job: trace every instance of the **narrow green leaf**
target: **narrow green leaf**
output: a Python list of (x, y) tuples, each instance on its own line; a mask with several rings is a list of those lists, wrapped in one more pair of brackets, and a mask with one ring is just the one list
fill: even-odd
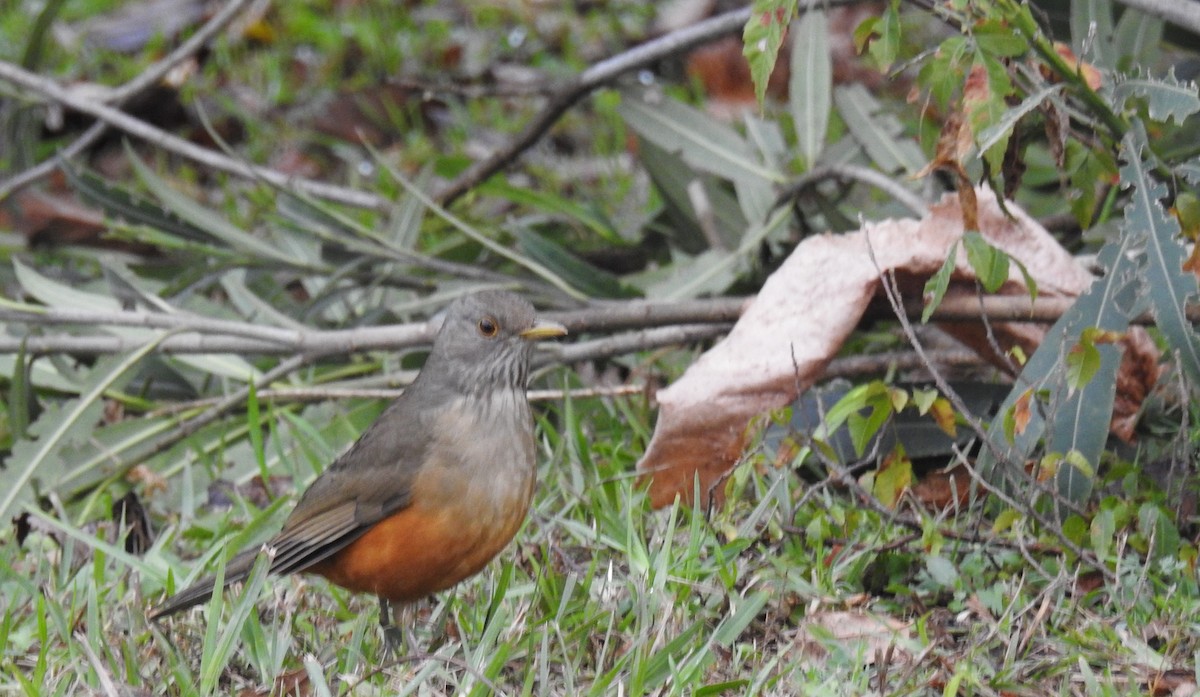
[(305, 266), (303, 262), (281, 252), (278, 246), (265, 241), (238, 228), (212, 209), (204, 206), (174, 189), (143, 163), (136, 153), (128, 152), (128, 159), (139, 179), (159, 201), (181, 219), (237, 250), (261, 258), (296, 266)]
[(1016, 124), (1025, 116), (1032, 111), (1039, 108), (1046, 99), (1063, 89), (1064, 85), (1060, 83), (1046, 86), (1037, 92), (1025, 98), (1020, 104), (1008, 109), (996, 120), (976, 135), (977, 146), (981, 153), (986, 152), (1011, 133)]
[(739, 599), (733, 613), (725, 616), (712, 634), (712, 641), (719, 646), (728, 647), (732, 645), (751, 622), (755, 620), (769, 599), (769, 594), (761, 592), (753, 592), (747, 597)]
[(923, 310), (921, 320), (923, 324), (928, 322), (932, 314), (940, 304), (948, 288), (956, 263), (958, 243), (951, 246), (946, 258), (939, 269), (925, 284), (922, 294), (928, 299)]
[(1115, 63), (1112, 48), (1113, 31), (1112, 8), (1110, 0), (1072, 0), (1069, 20), (1071, 32), (1072, 49), (1079, 58), (1105, 68), (1113, 68)]
[(758, 161), (750, 144), (731, 128), (708, 115), (676, 100), (654, 93), (641, 94), (624, 90), (618, 110), (628, 126), (644, 138), (670, 152), (679, 152), (687, 164), (696, 169), (730, 180), (744, 179), (763, 180), (773, 184), (783, 184), (787, 179), (781, 172), (769, 169)]
[(804, 14), (795, 28), (792, 47), (789, 93), (789, 104), (799, 147), (807, 169), (811, 169), (817, 161), (824, 146), (832, 103), (832, 70), (829, 46), (828, 23), (825, 13), (820, 10), (810, 10)]
[(1117, 68), (1127, 71), (1138, 66), (1158, 64), (1162, 51), (1161, 45), (1165, 22), (1161, 19), (1131, 7), (1126, 7), (1115, 29), (1113, 45), (1117, 55)]
[(636, 296), (635, 292), (625, 286), (615, 276), (595, 267), (571, 253), (568, 249), (547, 237), (527, 228), (514, 227), (513, 231), (521, 251), (531, 259), (541, 264), (589, 297), (604, 298), (615, 298)]
[(26, 351), (26, 342), (22, 341), (11, 372), (11, 381), (8, 393), (8, 425), (9, 431), (14, 441), (23, 437), (26, 433), (30, 422), (31, 406), (35, 405), (34, 396), (30, 384), (30, 365)]
[[(34, 434), (38, 436), (36, 441), (22, 440), (15, 444), (4, 468), (7, 481), (6, 491), (0, 497), (0, 520), (8, 520), (17, 501), (25, 500), (30, 494), (30, 484), (48, 462), (60, 463), (53, 460), (54, 454), (71, 436), (90, 429), (98, 417), (102, 406), (100, 399), (104, 392), (126, 377), (127, 371), (156, 349), (163, 336), (119, 361), (101, 361), (93, 368), (87, 384), (79, 397), (69, 401), (59, 409), (47, 409), (34, 425)], [(45, 424), (44, 429), (39, 429), (38, 424)]]
[(834, 102), (840, 115), (856, 141), (862, 145), (868, 156), (882, 171), (889, 173), (903, 172), (914, 173), (923, 168), (927, 159), (913, 140), (902, 135), (903, 129), (900, 123), (891, 115), (884, 113), (880, 104), (860, 83), (836, 88), (834, 92)]

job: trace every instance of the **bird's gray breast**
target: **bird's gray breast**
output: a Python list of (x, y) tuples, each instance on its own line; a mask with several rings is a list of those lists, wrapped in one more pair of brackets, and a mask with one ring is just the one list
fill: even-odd
[(415, 483), (415, 501), (421, 505), (442, 506), (457, 510), (483, 524), (492, 518), (497, 525), (506, 523), (516, 508), (524, 512), (532, 495), (536, 470), (532, 415), (524, 390), (504, 389), (481, 395), (458, 397), (440, 409), (430, 430), (435, 435), (429, 447), (426, 464)]

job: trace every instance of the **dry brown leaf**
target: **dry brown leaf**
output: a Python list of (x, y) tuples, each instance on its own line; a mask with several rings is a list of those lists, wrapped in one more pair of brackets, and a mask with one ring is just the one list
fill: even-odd
[(972, 475), (966, 467), (961, 464), (947, 470), (937, 470), (924, 474), (911, 489), (913, 496), (925, 507), (932, 510), (962, 510), (969, 504), (972, 493), (979, 493), (979, 487), (973, 485)]
[[(889, 220), (869, 224), (854, 233), (807, 237), (765, 284), (728, 336), (696, 361), (679, 380), (657, 394), (660, 410), (656, 431), (637, 469), (650, 484), (651, 501), (657, 506), (668, 505), (677, 495), (689, 501), (697, 482), (704, 501), (726, 473), (738, 460), (753, 417), (786, 405), (815, 382), (855, 327), (880, 288), (880, 270), (895, 270), (902, 290), (918, 294), (925, 280), (942, 266), (949, 249), (963, 234), (963, 215), (957, 195), (947, 195), (921, 220)], [(1015, 217), (1007, 218), (989, 188), (976, 189), (978, 229), (989, 242), (1022, 262), (1038, 284), (1041, 296), (1077, 296), (1093, 279), (1045, 230), (1011, 202), (1006, 205)], [(1043, 336), (1046, 327), (1027, 323), (994, 324), (993, 333), (1003, 351), (1016, 344), (1030, 354)], [(1000, 366), (1008, 363), (991, 349), (983, 327), (958, 322), (943, 328)], [(1001, 294), (1027, 293), (1015, 264)], [(954, 278), (971, 281), (974, 275), (960, 252)], [(950, 293), (975, 293), (973, 281), (952, 286)]]
[[(857, 611), (827, 611), (810, 614), (799, 627), (796, 636), (796, 648), (802, 658), (802, 662), (812, 665), (821, 663), (828, 654), (827, 644), (830, 636), (838, 644), (844, 647), (847, 655), (863, 655), (864, 665), (874, 665), (877, 656), (883, 656), (891, 648), (891, 659), (893, 663), (907, 663), (912, 655), (902, 646), (897, 649), (897, 644), (905, 644), (911, 637), (909, 630), (910, 624), (893, 618)], [(820, 632), (814, 632), (813, 628), (820, 628)]]

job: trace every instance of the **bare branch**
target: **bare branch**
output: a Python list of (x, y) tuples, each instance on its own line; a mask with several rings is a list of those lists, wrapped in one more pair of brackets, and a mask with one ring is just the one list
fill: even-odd
[[(740, 33), (751, 15), (752, 7), (743, 7), (705, 20), (646, 42), (594, 65), (560, 88), (526, 128), (506, 145), (486, 159), (473, 165), (437, 195), (440, 205), (447, 206), (471, 189), (514, 163), (521, 154), (535, 144), (566, 111), (592, 91), (631, 71), (645, 67), (699, 45), (727, 35)], [(801, 8), (838, 6), (855, 4), (863, 0), (801, 0)]]
[[(124, 84), (106, 93), (100, 100), (106, 103), (119, 105), (162, 80), (165, 75), (189, 57), (193, 55), (228, 25), (254, 0), (232, 0), (168, 55), (150, 65), (138, 75)], [(0, 183), (0, 202), (18, 189), (51, 174), (59, 165), (60, 160), (76, 157), (100, 138), (109, 126), (101, 120), (93, 124), (71, 143), (58, 151), (55, 156), (28, 169)]]
[(289, 175), (264, 167), (249, 164), (195, 144), (153, 126), (122, 111), (75, 91), (66, 89), (51, 80), (25, 70), (14, 64), (0, 61), (0, 79), (30, 91), (44, 98), (89, 115), (153, 145), (217, 170), (250, 179), (256, 179), (284, 189), (291, 189), (323, 199), (352, 206), (380, 211), (387, 210), (391, 203), (380, 196), (322, 182)]
[[(426, 322), (333, 330), (280, 328), (261, 324), (207, 318), (188, 313), (129, 311), (96, 312), (55, 308), (22, 309), (0, 306), (0, 321), (36, 326), (81, 326), (92, 331), (101, 326), (129, 327), (176, 332), (159, 343), (157, 351), (173, 354), (222, 353), (322, 356), (380, 350), (398, 350), (427, 345), (435, 330)], [(667, 345), (693, 342), (722, 334), (740, 315), (749, 299), (736, 297), (676, 302), (639, 300), (544, 313), (544, 317), (563, 323), (573, 334), (610, 332), (635, 329), (657, 329), (662, 333), (641, 332), (603, 339), (604, 343), (561, 345), (561, 362), (573, 362)], [(1054, 322), (1073, 305), (1073, 298), (1040, 297), (1034, 302), (1027, 296), (946, 297), (932, 316), (934, 322), (978, 322), (982, 316), (996, 322)], [(147, 337), (124, 337), (105, 334), (27, 334), (23, 338), (0, 337), (0, 353), (15, 353), (23, 349), (34, 355), (68, 353), (78, 355), (98, 355), (128, 352), (144, 345)], [(906, 304), (907, 317), (919, 318), (923, 308), (918, 301)], [(1147, 314), (1134, 319), (1135, 324), (1153, 324), (1153, 317)], [(1200, 322), (1200, 308), (1189, 308), (1188, 316)], [(879, 315), (890, 319), (890, 312)]]
[(840, 164), (814, 168), (800, 177), (785, 190), (776, 200), (776, 206), (796, 197), (809, 188), (829, 179), (858, 181), (875, 187), (883, 191), (910, 210), (916, 217), (925, 217), (928, 213), (928, 206), (923, 200), (893, 179), (878, 171), (865, 167), (849, 164)]

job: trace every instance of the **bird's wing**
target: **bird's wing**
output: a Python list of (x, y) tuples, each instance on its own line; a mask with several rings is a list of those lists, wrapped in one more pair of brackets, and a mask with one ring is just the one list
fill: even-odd
[(436, 410), (415, 414), (403, 408), (402, 396), (362, 436), (355, 444), (312, 483), (302, 496), (278, 535), (266, 544), (274, 551), (271, 572), (282, 574), (302, 571), (330, 557), (356, 540), (372, 526), (409, 505), (413, 482), (426, 458), (430, 439), (427, 434), (428, 421)]

